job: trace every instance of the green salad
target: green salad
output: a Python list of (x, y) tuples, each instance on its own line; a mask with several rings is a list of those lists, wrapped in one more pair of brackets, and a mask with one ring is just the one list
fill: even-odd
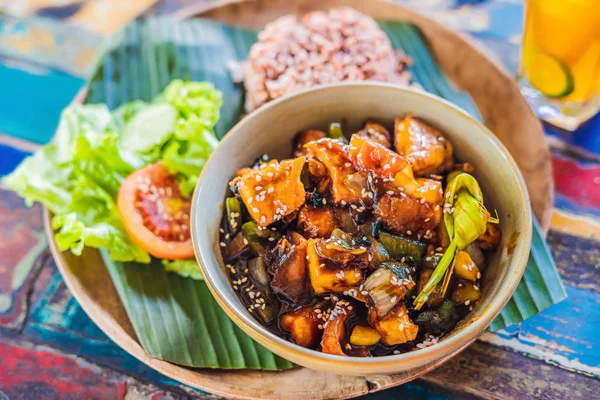
[(151, 103), (136, 101), (124, 105), (112, 112), (104, 104), (72, 105), (64, 110), (55, 136), (50, 143), (22, 162), (15, 171), (3, 179), (3, 183), (23, 197), (28, 205), (39, 201), (53, 213), (52, 226), (56, 230), (55, 238), (60, 250), (80, 255), (85, 247), (105, 248), (113, 261), (149, 263), (152, 255), (162, 259), (166, 269), (191, 278), (202, 279), (195, 263), (189, 235), (189, 219), (190, 197), (202, 168), (217, 142), (214, 132), (222, 102), (221, 94), (210, 83), (175, 80)]

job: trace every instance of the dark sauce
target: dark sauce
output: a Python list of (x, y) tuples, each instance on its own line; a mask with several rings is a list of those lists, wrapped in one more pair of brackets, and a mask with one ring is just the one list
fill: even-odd
[[(349, 343), (353, 328), (358, 325), (368, 326), (368, 309), (366, 304), (351, 297), (335, 293), (320, 295), (315, 294), (309, 284), (309, 289), (311, 293), (310, 300), (301, 304), (294, 304), (280, 294), (271, 294), (269, 299), (276, 307), (275, 317), (266, 322), (261, 314), (262, 304), (257, 298), (257, 293), (261, 293), (258, 298), (265, 298), (264, 290), (254, 281), (249, 272), (248, 265), (249, 261), (257, 256), (246, 246), (245, 250), (233, 256), (228, 255), (227, 248), (237, 235), (241, 235), (241, 231), (230, 233), (228, 225), (225, 211), (221, 221), (220, 242), (226, 244), (221, 249), (223, 259), (228, 268), (229, 277), (240, 300), (249, 312), (262, 324), (275, 334), (293, 343), (292, 335), (281, 328), (281, 316), (304, 307), (318, 305), (321, 310), (333, 309), (336, 303), (334, 299), (352, 301), (356, 308), (355, 313), (346, 318), (344, 343)], [(384, 356), (408, 352), (419, 348), (418, 344), (434, 336), (419, 325), (417, 337), (411, 342), (393, 346), (387, 346), (381, 343), (369, 347), (351, 346), (343, 349), (348, 356)], [(364, 246), (372, 246), (366, 235), (378, 238), (381, 228), (380, 222), (371, 219), (370, 212), (358, 212), (351, 207), (343, 210), (353, 222), (360, 233), (355, 235), (355, 241)], [(318, 208), (331, 203), (330, 199), (320, 193), (306, 180), (305, 187), (307, 195), (306, 203)], [(416, 287), (402, 300), (406, 306), (411, 320), (415, 321), (423, 311), (414, 310), (413, 301), (416, 295)], [(289, 227), (296, 227), (295, 218), (276, 222), (269, 228), (285, 235)], [(473, 309), (463, 305), (456, 305), (458, 320), (462, 320)], [(244, 204), (240, 200), (242, 217), (243, 221), (252, 221)], [(264, 258), (269, 265), (270, 261), (269, 254), (278, 243), (274, 240), (268, 247), (268, 253)], [(443, 337), (455, 327), (456, 323), (442, 332), (436, 332), (436, 339)], [(256, 168), (269, 159), (263, 156), (256, 159), (253, 167)], [(420, 266), (413, 265), (413, 272), (417, 277), (421, 270)], [(239, 197), (236, 188), (232, 187), (228, 195)], [(456, 286), (456, 278), (452, 279), (449, 291)], [(313, 349), (320, 351), (320, 344)], [(443, 177), (436, 176), (432, 179), (442, 179)], [(269, 272), (269, 279), (274, 276)]]
[[(248, 248), (235, 257), (230, 258), (225, 247), (222, 251), (223, 261), (234, 268), (228, 268), (229, 276), (235, 291), (242, 303), (257, 320), (275, 334), (293, 343), (291, 334), (283, 330), (280, 325), (281, 317), (286, 314), (302, 308), (320, 303), (320, 307), (332, 309), (336, 305), (331, 296), (341, 299), (353, 300), (356, 308), (356, 313), (348, 317), (345, 323), (346, 333), (343, 343), (348, 343), (353, 328), (357, 325), (368, 325), (368, 308), (365, 304), (350, 297), (334, 293), (318, 295), (311, 291), (312, 295), (309, 302), (300, 305), (291, 303), (284, 295), (272, 294), (277, 305), (277, 312), (276, 317), (268, 323), (264, 322), (259, 313), (259, 308), (251, 308), (256, 302), (256, 297), (251, 298), (250, 293), (256, 293), (261, 290), (252, 279), (249, 273), (248, 266), (249, 260), (256, 257)], [(367, 353), (371, 356), (384, 356), (403, 353), (417, 349), (416, 344), (425, 340), (429, 333), (420, 329), (416, 339), (408, 343), (392, 346), (387, 346), (381, 343), (369, 347)], [(234, 239), (230, 233), (225, 214), (221, 221), (220, 241), (227, 245)], [(413, 305), (414, 295), (405, 297), (404, 303), (408, 307), (410, 317), (413, 321), (420, 312), (415, 310)], [(364, 349), (354, 345), (350, 348), (344, 349), (348, 356), (366, 356)], [(370, 235), (377, 235), (380, 228), (379, 224), (375, 221), (367, 229)], [(363, 245), (367, 246), (371, 244), (365, 235), (357, 235), (356, 241)], [(461, 319), (470, 312), (467, 306), (456, 307)], [(242, 205), (242, 213), (245, 221), (250, 220), (246, 208)], [(288, 224), (279, 222), (279, 229), (284, 230)], [(317, 197), (316, 204), (321, 204), (322, 200)], [(274, 241), (271, 249), (276, 246)], [(314, 350), (320, 350), (318, 345)], [(236, 195), (232, 191), (229, 195)]]

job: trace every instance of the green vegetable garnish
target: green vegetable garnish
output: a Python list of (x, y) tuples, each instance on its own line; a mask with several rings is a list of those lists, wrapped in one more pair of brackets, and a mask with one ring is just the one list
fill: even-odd
[(379, 236), (379, 240), (391, 258), (395, 260), (399, 260), (403, 258), (407, 260), (412, 260), (414, 263), (419, 264), (426, 250), (426, 245), (424, 243), (400, 236), (385, 232), (381, 232)]
[[(23, 197), (28, 205), (38, 201), (54, 213), (52, 222), (58, 247), (62, 251), (70, 250), (76, 255), (81, 255), (85, 247), (106, 248), (111, 259), (116, 261), (150, 263), (150, 255), (130, 239), (125, 230), (115, 202), (122, 181), (135, 170), (160, 161), (179, 179), (181, 191), (186, 196), (190, 194), (201, 170), (217, 141), (212, 130), (218, 119), (222, 96), (210, 83), (188, 82), (176, 80), (152, 103), (137, 101), (123, 105), (112, 113), (104, 104), (70, 106), (63, 111), (57, 131), (52, 141), (20, 164), (15, 171), (1, 180), (5, 185)], [(167, 262), (166, 269), (191, 277), (198, 268), (194, 260)]]
[(233, 197), (228, 197), (225, 202), (226, 208), (227, 221), (229, 229), (229, 233), (232, 235), (236, 233), (241, 229), (242, 221), (241, 207), (240, 202), (237, 198)]
[(444, 277), (455, 256), (456, 252), (463, 249), (469, 244), (474, 241), (485, 232), (487, 222), (498, 223), (497, 219), (491, 217), (484, 205), (483, 195), (479, 185), (475, 178), (467, 173), (460, 173), (449, 182), (444, 195), (445, 200), (444, 211), (444, 222), (448, 235), (451, 239), (451, 243), (436, 267), (430, 278), (414, 302), (415, 309), (420, 309)]
[(344, 136), (342, 126), (339, 122), (334, 122), (329, 125), (328, 134), (328, 136), (333, 139), (343, 140), (341, 141), (347, 142), (347, 138)]
[(248, 242), (247, 244), (254, 254), (258, 256), (262, 256), (266, 253), (269, 246), (277, 242), (281, 235), (279, 232), (264, 228), (260, 228), (256, 222), (252, 221), (248, 221), (242, 225), (242, 232), (244, 239)]

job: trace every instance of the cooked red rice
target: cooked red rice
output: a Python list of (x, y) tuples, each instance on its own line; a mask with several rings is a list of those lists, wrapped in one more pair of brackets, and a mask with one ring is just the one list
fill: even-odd
[(394, 51), (389, 39), (372, 18), (348, 7), (343, 7), (324, 12), (309, 13), (300, 19), (292, 15), (282, 17), (268, 24), (259, 34), (259, 41), (252, 46), (244, 71), (246, 94), (246, 111), (251, 111), (273, 99), (317, 85), (349, 80), (376, 80), (408, 85), (410, 81), (410, 73), (405, 69), (411, 60), (403, 53)]

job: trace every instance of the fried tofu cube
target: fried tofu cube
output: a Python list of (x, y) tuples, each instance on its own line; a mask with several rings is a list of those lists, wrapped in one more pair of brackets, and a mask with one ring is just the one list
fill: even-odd
[(360, 325), (356, 325), (353, 330), (350, 337), (350, 344), (357, 346), (371, 346), (377, 344), (381, 340), (381, 336), (378, 331), (370, 327)]
[(317, 294), (323, 294), (329, 292), (334, 292), (341, 293), (355, 287), (362, 280), (362, 272), (360, 268), (352, 267), (340, 269), (335, 269), (325, 266), (326, 260), (322, 259), (318, 253), (317, 248), (318, 241), (323, 239), (309, 239), (307, 250), (309, 277), (313, 291)]
[(388, 130), (383, 126), (377, 123), (371, 121), (367, 121), (365, 125), (356, 135), (373, 141), (385, 147), (390, 148), (392, 144), (391, 136)]
[(309, 154), (307, 149), (303, 146), (310, 142), (319, 140), (327, 137), (326, 133), (320, 130), (307, 129), (297, 133), (295, 139), (295, 147), (294, 156), (296, 157), (305, 156)]
[(413, 117), (409, 116), (402, 119), (396, 119), (394, 133), (395, 144), (397, 153), (405, 157), (407, 161), (411, 163), (415, 175), (419, 176), (440, 173), (452, 166), (453, 162), (453, 148), (451, 143), (436, 129)]
[(338, 141), (330, 139), (321, 139), (321, 140), (310, 142), (305, 146), (311, 155), (319, 160), (325, 167), (329, 178), (331, 182), (332, 199), (334, 203), (359, 203), (361, 199), (360, 197), (361, 193), (355, 193), (347, 184), (348, 177), (357, 172), (354, 168), (344, 149), (342, 144)]
[(346, 330), (345, 323), (348, 317), (355, 313), (355, 307), (351, 306), (351, 304), (344, 300), (340, 300), (336, 305), (330, 314), (330, 318), (326, 323), (321, 342), (322, 352), (324, 353), (345, 356), (342, 343), (345, 339), (346, 335)]
[(497, 248), (501, 240), (502, 234), (501, 230), (494, 224), (488, 222), (487, 224), (486, 231), (476, 240), (476, 244), (483, 249), (492, 250)]
[(418, 178), (414, 181), (416, 181), (418, 186), (416, 190), (413, 195), (416, 199), (425, 199), (426, 202), (433, 206), (438, 205), (443, 206), (443, 195), (442, 182), (440, 181), (424, 178)]
[(378, 331), (381, 336), (381, 342), (387, 346), (391, 346), (405, 343), (414, 340), (418, 333), (419, 327), (409, 318), (407, 309), (405, 305), (401, 304), (392, 309), (383, 319), (379, 320), (376, 317), (376, 311), (372, 310), (369, 313), (369, 320), (372, 326)]
[(317, 345), (321, 337), (323, 330), (323, 321), (317, 317), (314, 307), (309, 306), (290, 313), (285, 314), (281, 319), (281, 328), (286, 332), (291, 333), (294, 342), (300, 346), (307, 348), (312, 348)]
[(455, 255), (454, 268), (454, 273), (457, 277), (471, 281), (475, 281), (481, 276), (479, 270), (477, 266), (473, 261), (470, 256), (466, 251), (460, 251)]
[(298, 228), (301, 233), (310, 238), (328, 238), (336, 227), (337, 223), (335, 212), (332, 207), (321, 207), (317, 208), (310, 205), (305, 205), (300, 211), (298, 217)]
[(394, 179), (393, 186), (387, 185), (392, 190), (400, 189), (405, 194), (420, 200), (423, 199), (431, 205), (443, 205), (443, 195), (442, 182), (436, 180), (424, 178), (416, 178), (412, 177), (412, 171), (407, 167), (403, 171), (396, 174)]
[(377, 177), (389, 179), (393, 179), (397, 173), (402, 171), (408, 164), (404, 158), (391, 150), (371, 140), (355, 134), (351, 137), (349, 156), (353, 163), (356, 169), (371, 172)]
[(267, 163), (264, 167), (254, 170), (234, 179), (230, 185), (235, 185), (250, 215), (262, 228), (295, 212), (305, 203), (305, 190), (301, 180), (301, 174), (306, 158), (299, 157), (295, 159), (285, 160), (280, 163), (274, 160)]
[(388, 229), (397, 233), (401, 233), (409, 235), (420, 235), (427, 239), (435, 230), (442, 218), (442, 211), (441, 207), (432, 205), (424, 201), (404, 195), (386, 194), (380, 196), (374, 206), (373, 215)]

